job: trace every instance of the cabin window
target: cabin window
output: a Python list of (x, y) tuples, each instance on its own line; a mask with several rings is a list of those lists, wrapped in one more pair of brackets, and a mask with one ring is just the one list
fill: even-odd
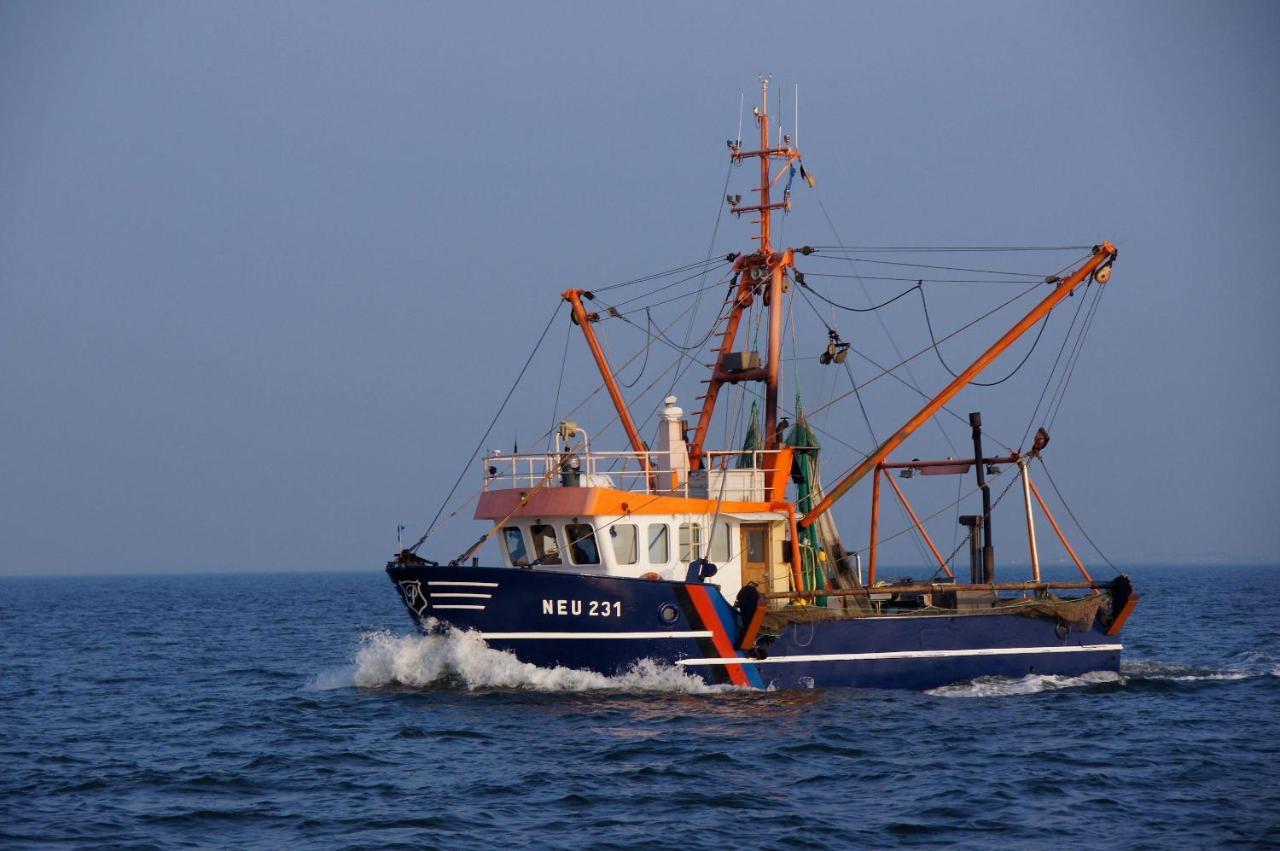
[(638, 561), (637, 545), (637, 527), (633, 524), (613, 524), (609, 529), (615, 561), (620, 565), (633, 565)]
[(665, 524), (656, 524), (648, 526), (648, 556), (650, 565), (665, 565), (669, 563), (670, 559), (669, 530)]
[(521, 529), (516, 526), (503, 527), (503, 538), (509, 562), (512, 566), (528, 566), (528, 555)]
[(679, 527), (679, 557), (681, 563), (687, 564), (701, 557), (701, 524), (682, 523)]
[(731, 545), (732, 529), (728, 523), (716, 523), (711, 527), (710, 538), (708, 545), (708, 560), (721, 567), (732, 558)]
[(546, 524), (535, 524), (530, 528), (533, 546), (538, 562), (545, 565), (558, 565), (562, 564), (559, 549), (559, 545), (556, 538), (554, 527)]
[(599, 553), (593, 527), (589, 524), (579, 524), (566, 524), (565, 529), (571, 561), (576, 565), (596, 565), (600, 563)]

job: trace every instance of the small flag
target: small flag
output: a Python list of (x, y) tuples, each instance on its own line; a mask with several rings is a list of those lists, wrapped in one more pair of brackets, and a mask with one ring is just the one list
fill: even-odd
[(800, 174), (803, 180), (807, 183), (810, 188), (816, 188), (816, 180), (811, 173), (808, 173), (802, 163), (800, 165)]

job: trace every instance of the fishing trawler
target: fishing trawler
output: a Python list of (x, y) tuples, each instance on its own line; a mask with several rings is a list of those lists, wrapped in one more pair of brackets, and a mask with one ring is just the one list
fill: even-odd
[[(559, 302), (582, 337), (612, 406), (612, 421), (590, 431), (566, 417), (547, 435), (542, 453), (490, 452), (481, 460), (475, 517), (486, 525), (476, 544), (453, 559), (434, 561), (420, 553), (446, 506), (416, 544), (401, 547), (385, 569), (420, 630), (474, 630), (492, 647), (541, 667), (565, 666), (616, 675), (647, 659), (673, 665), (710, 683), (762, 688), (838, 686), (925, 689), (984, 676), (1073, 675), (1119, 668), (1122, 628), (1139, 601), (1127, 576), (1093, 579), (1032, 479), (1032, 463), (1043, 462), (1050, 434), (1041, 426), (1027, 444), (988, 454), (979, 412), (962, 417), (946, 406), (1023, 336), (1046, 320), (1068, 297), (1100, 292), (1111, 276), (1117, 250), (1109, 241), (1089, 247), (1071, 265), (1028, 282), (1033, 306), (967, 367), (934, 393), (915, 390), (926, 402), (829, 484), (820, 477), (818, 430), (799, 404), (787, 411), (779, 405), (787, 305), (797, 294), (861, 313), (874, 311), (917, 289), (924, 303), (924, 280), (884, 304), (852, 309), (822, 295), (799, 268), (824, 259), (851, 260), (845, 246), (775, 247), (773, 218), (790, 212), (795, 176), (811, 189), (816, 183), (791, 135), (770, 125), (767, 77), (754, 113), (760, 144), (728, 143), (731, 165), (759, 164), (755, 198), (727, 195), (728, 210), (756, 224), (753, 249), (670, 270), (667, 275), (694, 274), (658, 288), (665, 291), (724, 263), (720, 308), (704, 341), (720, 336), (694, 421), (670, 394), (656, 407), (656, 442), (647, 444), (600, 334), (609, 321), (640, 327), (606, 288), (565, 290)], [(945, 557), (927, 528), (939, 512), (920, 517), (896, 478), (970, 475), (974, 488), (950, 506), (962, 544)], [(1010, 491), (1020, 495), (1031, 575), (996, 578), (993, 511)], [(965, 454), (934, 460), (895, 458), (905, 442), (941, 413), (965, 421)], [(882, 578), (878, 558), (888, 538), (911, 535), (929, 558), (924, 579)], [(830, 510), (859, 484), (870, 484), (866, 547), (846, 547)], [(1041, 572), (1038, 520), (1046, 523), (1081, 577), (1051, 582)], [(1082, 297), (1049, 376), (1059, 382), (1049, 405), (1056, 403), (1097, 301), (1078, 325)], [(818, 366), (837, 367), (859, 352), (816, 310), (827, 331)], [(656, 342), (676, 351), (680, 363), (694, 363), (693, 346), (673, 342), (645, 312), (645, 364)], [(745, 438), (713, 449), (710, 427), (717, 412), (735, 436), (750, 400), (752, 413)], [(890, 535), (881, 526), (881, 502), (885, 483), (907, 524)], [(600, 448), (601, 431), (615, 421), (626, 435), (628, 449)], [(1000, 468), (1014, 472), (995, 500), (989, 478)], [(764, 335), (765, 355), (744, 341), (744, 327)], [(727, 415), (717, 407), (730, 394), (738, 401)], [(931, 350), (943, 359), (930, 322)], [(905, 361), (878, 374), (894, 376)], [(480, 455), (488, 430), (467, 467)]]

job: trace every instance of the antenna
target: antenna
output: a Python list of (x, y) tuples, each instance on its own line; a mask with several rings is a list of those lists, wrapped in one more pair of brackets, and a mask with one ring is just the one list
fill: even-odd
[(736, 140), (740, 148), (742, 139), (742, 129), (743, 115), (745, 107), (745, 93), (740, 93), (740, 102), (739, 119)]
[(799, 146), (799, 124), (798, 115), (799, 111), (798, 100), (798, 84), (796, 84), (793, 102), (794, 106), (794, 114), (793, 139), (797, 149)]

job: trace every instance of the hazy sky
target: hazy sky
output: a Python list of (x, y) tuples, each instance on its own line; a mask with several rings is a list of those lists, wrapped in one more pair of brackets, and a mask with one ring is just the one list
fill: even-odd
[[(484, 3), (0, 3), (0, 573), (376, 568), (393, 552), (398, 522), (420, 532), (443, 498), (566, 286), (596, 287), (704, 257), (727, 174), (724, 140), (736, 134), (740, 93), (751, 107), (759, 72), (773, 73), (789, 124), (795, 84), (800, 85), (800, 144), (819, 190), (799, 193), (782, 242), (832, 244), (821, 200), (844, 242), (855, 244), (1090, 244), (1110, 237), (1121, 256), (1054, 432), (1049, 465), (1091, 535), (1116, 561), (1277, 560), (1280, 463), (1277, 459), (1280, 175), (1280, 7), (1273, 3)], [(568, 324), (561, 318), (490, 444), (507, 450), (517, 435), (528, 445), (549, 426)], [(1041, 384), (1020, 379), (997, 390), (967, 392), (957, 411), (982, 409), (993, 434), (1020, 436)], [(877, 359), (893, 357), (876, 319), (839, 316), (840, 332)], [(948, 329), (1003, 298), (990, 288), (937, 301)], [(465, 510), (423, 552), (452, 557), (484, 529)], [(593, 386), (584, 345), (572, 337), (561, 411)], [(888, 388), (867, 402), (882, 433), (910, 412), (911, 398)], [(905, 299), (884, 315), (912, 351), (924, 335), (919, 306)], [(822, 422), (857, 447), (869, 445), (858, 408), (847, 403)], [(843, 504), (837, 517), (855, 546), (865, 537), (865, 493)], [(716, 251), (748, 248), (748, 224), (723, 219)], [(836, 385), (811, 362), (797, 382), (807, 401)], [(949, 451), (935, 428), (898, 454), (908, 458)], [(993, 327), (946, 350), (954, 364), (1000, 330)], [(1001, 548), (1021, 553), (1017, 512), (1001, 523)], [(616, 354), (636, 350), (637, 335), (601, 326)], [(917, 378), (937, 388), (946, 376), (922, 358)], [(863, 294), (831, 278), (826, 291), (858, 304)], [(795, 345), (812, 356), (826, 341), (810, 328)], [(955, 498), (911, 483), (924, 506)], [(1029, 366), (1042, 382), (1056, 339)], [(687, 409), (698, 387), (691, 376), (677, 389)], [(963, 449), (968, 430), (952, 420), (947, 434)], [(596, 447), (624, 449), (616, 427)], [(737, 172), (730, 190), (746, 194), (749, 176)], [(578, 418), (588, 428), (604, 409), (594, 405)], [(459, 490), (466, 497), (479, 485), (475, 469)]]

